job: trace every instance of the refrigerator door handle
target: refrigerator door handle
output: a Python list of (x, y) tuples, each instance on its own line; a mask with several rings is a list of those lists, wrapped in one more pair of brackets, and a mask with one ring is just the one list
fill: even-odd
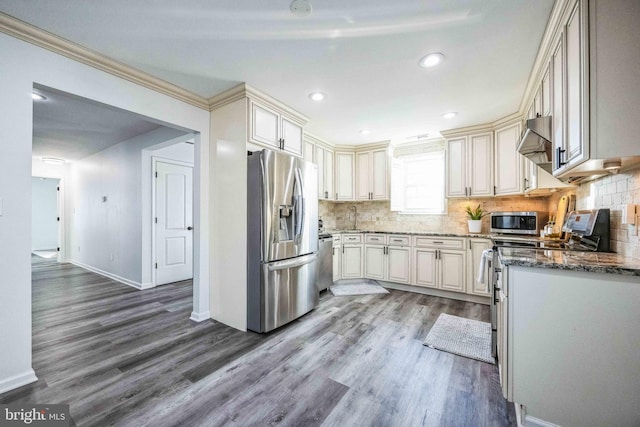
[(304, 225), (305, 208), (304, 205), (304, 182), (303, 182), (300, 169), (296, 168), (294, 171), (295, 180), (293, 202), (294, 206), (295, 224), (294, 235), (298, 244), (299, 242), (303, 231)]
[(274, 271), (288, 269), (302, 266), (317, 261), (317, 253), (306, 256), (270, 263), (268, 266), (268, 271)]

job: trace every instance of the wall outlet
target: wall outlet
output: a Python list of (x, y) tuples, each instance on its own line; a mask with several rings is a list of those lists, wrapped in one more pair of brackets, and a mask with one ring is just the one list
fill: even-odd
[(622, 213), (621, 224), (635, 225), (637, 223), (636, 220), (637, 215), (640, 215), (640, 212), (637, 205), (633, 204), (625, 204), (622, 209)]

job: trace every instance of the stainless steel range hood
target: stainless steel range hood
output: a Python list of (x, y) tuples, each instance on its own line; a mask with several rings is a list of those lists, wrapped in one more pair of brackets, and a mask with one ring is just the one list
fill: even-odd
[(548, 172), (552, 173), (552, 144), (551, 140), (552, 126), (551, 116), (546, 116), (527, 120), (525, 128), (520, 142), (517, 148), (517, 151)]

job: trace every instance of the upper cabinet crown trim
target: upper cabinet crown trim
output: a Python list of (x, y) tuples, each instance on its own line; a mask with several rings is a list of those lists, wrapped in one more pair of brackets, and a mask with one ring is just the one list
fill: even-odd
[(521, 113), (514, 113), (510, 115), (499, 119), (494, 122), (447, 130), (445, 131), (441, 131), (441, 134), (446, 140), (462, 136), (466, 136), (471, 134), (490, 133), (499, 128), (517, 123), (522, 119)]
[(248, 98), (267, 105), (271, 108), (290, 117), (296, 121), (301, 125), (305, 125), (310, 119), (306, 116), (267, 94), (245, 83), (241, 83), (226, 91), (212, 97), (208, 99), (210, 110), (214, 110), (243, 98)]
[(163, 94), (203, 109), (209, 111), (209, 104), (206, 98), (159, 78), (110, 58), (102, 54), (65, 39), (8, 15), (0, 12), (0, 32), (32, 44), (123, 79)]

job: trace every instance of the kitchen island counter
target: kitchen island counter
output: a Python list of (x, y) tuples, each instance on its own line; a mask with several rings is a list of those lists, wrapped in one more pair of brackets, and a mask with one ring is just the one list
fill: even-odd
[(501, 247), (499, 251), (500, 261), (505, 265), (524, 267), (543, 268), (600, 273), (617, 274), (631, 276), (640, 276), (640, 259), (625, 257), (615, 253), (597, 252), (570, 251), (526, 248)]

